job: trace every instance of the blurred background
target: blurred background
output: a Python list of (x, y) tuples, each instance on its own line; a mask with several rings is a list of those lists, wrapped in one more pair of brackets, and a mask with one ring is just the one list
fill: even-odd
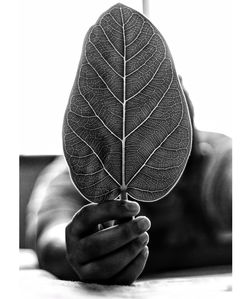
[[(95, 23), (100, 14), (119, 1), (117, 0), (93, 0), (89, 1), (77, 0), (46, 0), (40, 1), (22, 0), (21, 9), (21, 77), (22, 83), (20, 110), (20, 155), (55, 155), (62, 154), (62, 145), (61, 134), (63, 117), (75, 76), (80, 57), (83, 40), (89, 27)], [(195, 120), (197, 129), (220, 132), (231, 136), (231, 110), (232, 94), (231, 90), (232, 78), (231, 63), (232, 59), (231, 46), (231, 2), (226, 0), (209, 0), (204, 1), (194, 0), (148, 0), (146, 7), (149, 19), (160, 31), (168, 44), (174, 60), (177, 72), (182, 76), (184, 85), (189, 93), (195, 109)], [(120, 0), (120, 2), (142, 12), (143, 8), (143, 0)]]

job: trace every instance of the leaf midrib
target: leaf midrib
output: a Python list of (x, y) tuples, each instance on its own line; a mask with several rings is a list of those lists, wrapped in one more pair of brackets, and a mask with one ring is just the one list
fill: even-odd
[(126, 192), (127, 188), (125, 180), (125, 169), (126, 165), (125, 156), (125, 144), (126, 140), (125, 131), (126, 121), (125, 123), (126, 107), (126, 49), (125, 30), (125, 25), (123, 17), (122, 8), (123, 7), (120, 7), (120, 11), (122, 24), (123, 44), (123, 104), (122, 102), (123, 108), (123, 115), (122, 122), (123, 120), (122, 133), (122, 176), (121, 195), (121, 199), (125, 199), (127, 198), (127, 194)]

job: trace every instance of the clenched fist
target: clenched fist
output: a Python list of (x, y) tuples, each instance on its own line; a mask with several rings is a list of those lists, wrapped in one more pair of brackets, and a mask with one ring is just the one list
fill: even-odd
[[(140, 207), (138, 203), (131, 201), (125, 201), (111, 200), (98, 204), (92, 203), (85, 206), (76, 213), (66, 228), (66, 239), (67, 257), (70, 264), (78, 275), (81, 281), (108, 284), (130, 284), (137, 279), (143, 270), (148, 256), (148, 249), (147, 244), (149, 240), (149, 236), (147, 232), (151, 225), (148, 218), (141, 216), (134, 218), (140, 212)], [(111, 225), (112, 221), (115, 224)]]

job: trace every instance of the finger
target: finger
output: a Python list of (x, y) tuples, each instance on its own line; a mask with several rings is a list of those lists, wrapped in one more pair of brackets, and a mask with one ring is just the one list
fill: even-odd
[(98, 224), (108, 221), (116, 219), (120, 219), (126, 217), (130, 217), (134, 216), (138, 214), (140, 210), (139, 204), (133, 201), (127, 201), (111, 200), (102, 203), (96, 204), (93, 203), (85, 206), (78, 211), (74, 216), (73, 220), (70, 225), (67, 226), (67, 230), (69, 233), (78, 237), (82, 237), (91, 233), (95, 229)]
[(120, 248), (135, 239), (142, 234), (146, 234), (145, 238), (149, 239), (148, 238), (148, 234), (144, 233), (150, 228), (150, 222), (148, 218), (140, 216), (129, 222), (119, 225), (114, 226), (110, 228), (102, 230), (84, 238), (77, 242), (77, 244), (72, 244), (76, 247), (74, 249), (78, 257), (79, 263), (83, 263), (88, 262), (95, 259), (112, 252)]
[[(127, 218), (123, 218), (119, 220), (115, 220), (115, 224), (121, 224), (129, 221), (133, 219), (135, 217), (125, 217)], [(133, 200), (133, 198), (128, 195), (128, 200)]]
[(91, 262), (80, 267), (80, 277), (83, 281), (87, 282), (96, 281), (103, 281), (108, 279), (118, 273), (130, 263), (140, 252), (144, 248), (148, 241), (144, 234), (120, 249), (116, 251), (111, 254), (107, 255), (101, 259)]
[(149, 251), (147, 246), (146, 245), (143, 249), (129, 265), (119, 273), (112, 278), (112, 284), (125, 285), (129, 285), (135, 281), (139, 276), (142, 272), (145, 266), (147, 259), (148, 259)]

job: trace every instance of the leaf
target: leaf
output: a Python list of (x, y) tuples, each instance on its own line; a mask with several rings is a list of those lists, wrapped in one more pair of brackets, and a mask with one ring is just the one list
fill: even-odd
[(141, 201), (152, 201), (160, 199), (170, 192), (176, 184), (184, 171), (191, 150), (192, 134), (190, 118), (185, 97), (176, 73), (173, 61), (169, 50), (162, 36), (149, 20), (138, 12), (121, 4), (117, 4), (104, 13), (86, 35), (78, 70), (65, 114), (63, 131), (64, 141), (64, 153), (70, 169), (72, 180), (82, 195), (90, 201), (97, 202), (116, 198), (122, 193)]

